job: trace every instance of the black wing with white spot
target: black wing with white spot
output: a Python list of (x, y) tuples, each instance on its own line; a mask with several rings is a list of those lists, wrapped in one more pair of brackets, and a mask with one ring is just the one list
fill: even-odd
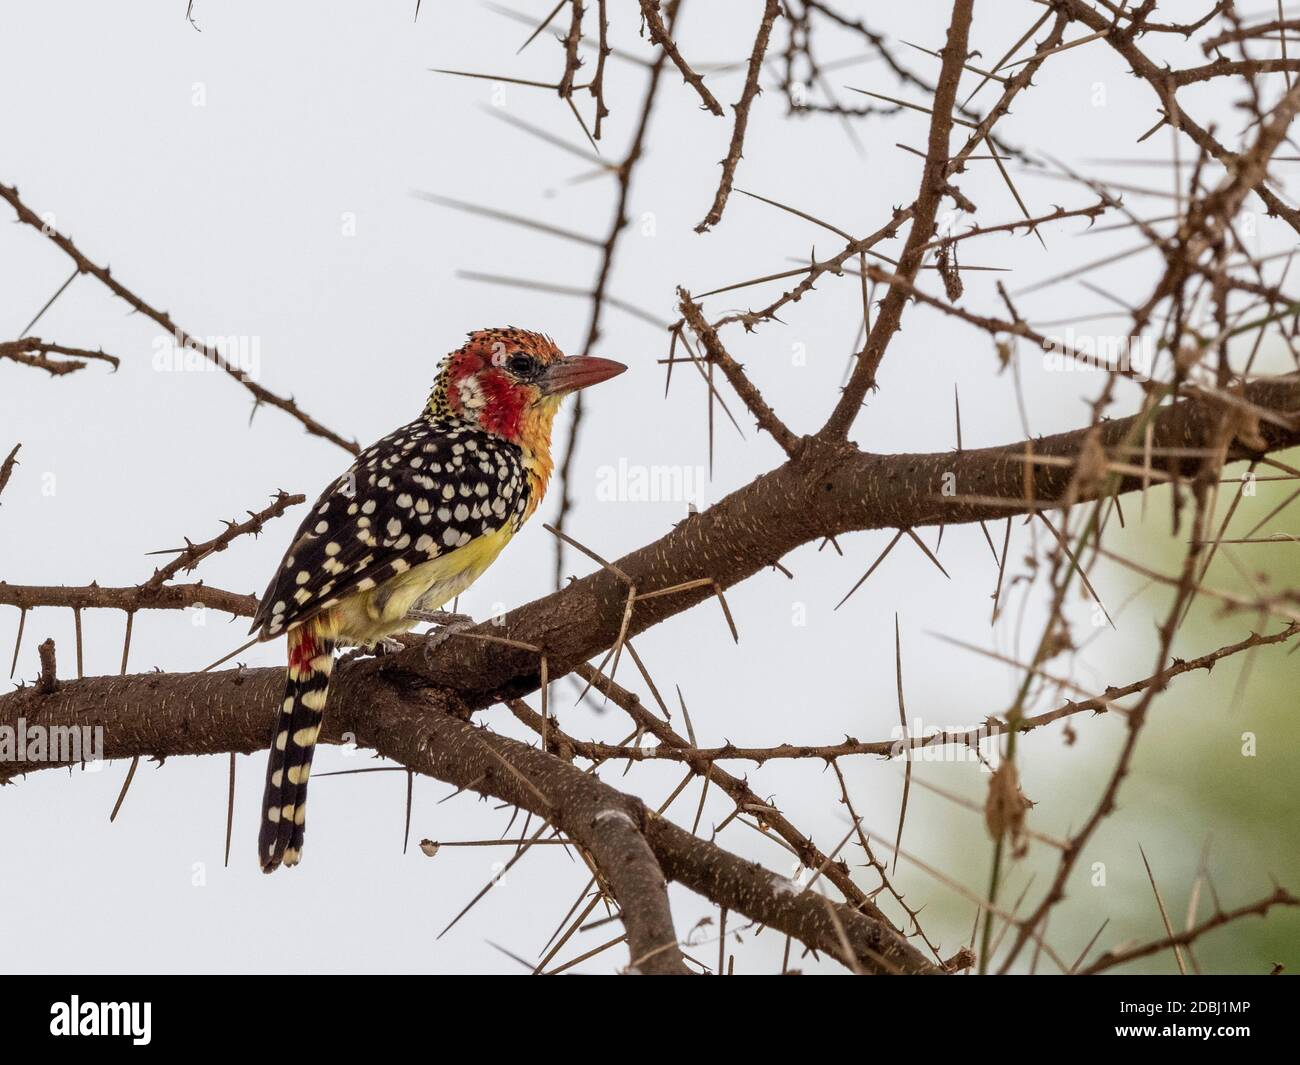
[(432, 421), (419, 418), (362, 451), (351, 468), (324, 491), (303, 523), (258, 608), (251, 630), (270, 640), (353, 593), (368, 590), (409, 569), (512, 523), (516, 530), (526, 515), (530, 488), (519, 449), (496, 436), (454, 421)]

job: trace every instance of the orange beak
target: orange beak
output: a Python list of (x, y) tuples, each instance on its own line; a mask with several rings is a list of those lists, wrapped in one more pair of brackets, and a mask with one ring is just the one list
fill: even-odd
[(611, 360), (588, 356), (566, 356), (550, 364), (543, 373), (539, 383), (546, 394), (564, 394), (594, 385), (623, 373), (627, 368), (624, 364)]

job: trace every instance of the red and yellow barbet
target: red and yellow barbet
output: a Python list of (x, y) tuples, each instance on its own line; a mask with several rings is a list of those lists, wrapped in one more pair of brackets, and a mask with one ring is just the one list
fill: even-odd
[(313, 753), (323, 719), (336, 644), (370, 647), (416, 624), (411, 612), (433, 612), (463, 592), (480, 576), (542, 501), (552, 469), (550, 442), (552, 421), (564, 395), (622, 373), (623, 364), (585, 356), (567, 357), (544, 335), (511, 328), (478, 331), (444, 360), (422, 415), (363, 451), (350, 468), (324, 491), (301, 526), (259, 606), (252, 629), (263, 640), (288, 634), (288, 665), (285, 695), (272, 735), (259, 844), (259, 861), (264, 872), (299, 862), (303, 843), (306, 793)]

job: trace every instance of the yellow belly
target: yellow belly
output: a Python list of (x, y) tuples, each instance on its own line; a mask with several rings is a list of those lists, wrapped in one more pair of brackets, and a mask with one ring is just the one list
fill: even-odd
[(508, 525), (495, 532), (479, 537), (462, 547), (414, 567), (372, 589), (352, 595), (331, 609), (340, 642), (368, 646), (384, 638), (411, 629), (418, 621), (407, 617), (412, 609), (437, 610), (463, 592), (489, 567), (512, 537), (512, 531)]

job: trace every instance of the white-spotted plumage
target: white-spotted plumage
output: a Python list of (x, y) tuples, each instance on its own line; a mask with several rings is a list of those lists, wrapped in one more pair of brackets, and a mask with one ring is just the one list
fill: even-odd
[[(276, 637), (353, 594), (367, 591), (380, 600), (387, 582), (483, 538), (494, 542), (515, 532), (528, 514), (530, 488), (520, 448), (464, 422), (419, 418), (362, 451), (352, 466), (326, 489), (302, 525), (257, 612), (252, 629), (264, 640)], [(340, 641), (368, 642), (369, 633), (343, 630), (337, 634)], [(384, 602), (373, 602), (370, 614), (377, 627), (383, 627)]]
[(272, 735), (258, 844), (263, 871), (298, 863), (303, 845), (306, 795), (314, 747), (321, 734), (336, 645), (369, 646), (411, 628), (419, 614), (437, 609), (467, 589), (491, 563), (540, 502), (551, 471), (550, 436), (553, 417), (564, 395), (622, 372), (621, 364), (588, 357), (564, 357), (546, 336), (509, 327), (472, 333), (467, 344), (445, 357), (422, 416), (367, 448), (344, 474), (329, 485), (303, 521), (257, 611), (252, 628), (262, 640), (288, 635), (286, 692)]

